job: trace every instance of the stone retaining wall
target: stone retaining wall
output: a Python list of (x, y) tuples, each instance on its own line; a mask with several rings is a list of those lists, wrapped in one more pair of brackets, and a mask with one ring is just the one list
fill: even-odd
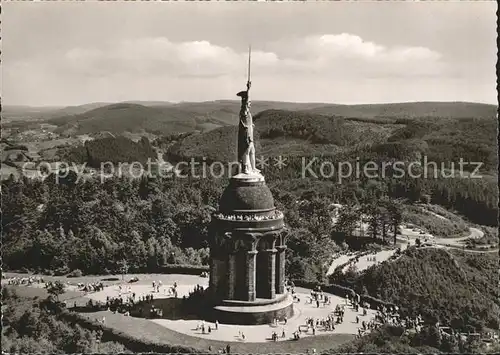
[[(314, 289), (318, 286), (320, 286), (322, 291), (330, 293), (340, 297), (347, 297), (345, 296), (357, 293), (351, 288), (335, 284), (326, 284), (308, 281), (298, 279), (300, 280), (292, 280), (297, 287), (301, 287), (310, 289)], [(360, 299), (361, 303), (365, 302), (369, 304), (371, 309), (376, 309), (380, 306), (391, 307), (397, 306), (395, 304), (388, 302), (382, 300), (368, 295), (360, 295)]]

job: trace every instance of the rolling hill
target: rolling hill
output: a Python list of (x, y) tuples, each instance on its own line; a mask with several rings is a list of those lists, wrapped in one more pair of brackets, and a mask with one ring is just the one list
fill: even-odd
[[(108, 130), (115, 134), (125, 131), (137, 131), (143, 129), (148, 132), (155, 132), (166, 134), (197, 130), (208, 130), (223, 126), (237, 124), (240, 105), (238, 100), (220, 100), (207, 102), (187, 102), (175, 103), (156, 101), (133, 101), (118, 103), (92, 103), (78, 106), (41, 108), (20, 106), (4, 106), (2, 115), (7, 121), (20, 120), (47, 122), (62, 126), (61, 130), (70, 133), (94, 133), (98, 130)], [(273, 109), (278, 110), (298, 111), (329, 116), (338, 116), (355, 120), (371, 120), (381, 122), (391, 122), (421, 118), (441, 119), (445, 118), (454, 119), (468, 118), (487, 119), (496, 117), (497, 109), (495, 105), (461, 102), (421, 102), (357, 105), (347, 105), (316, 103), (299, 103), (264, 101), (252, 101), (252, 111), (255, 115), (260, 112)]]
[(157, 155), (151, 146), (147, 138), (142, 138), (138, 143), (121, 136), (118, 137), (108, 137), (86, 141), (84, 146), (73, 147), (69, 147), (60, 151), (60, 154), (65, 158), (63, 160), (78, 163), (86, 163), (90, 166), (95, 167), (100, 167), (101, 163), (108, 162), (116, 163), (133, 162), (139, 162), (143, 164), (147, 163), (148, 158), (155, 159)]
[[(262, 111), (254, 117), (257, 155), (271, 156), (284, 155), (301, 156), (330, 155), (365, 145), (385, 142), (391, 135), (399, 129), (404, 128), (403, 124), (366, 122), (348, 119), (337, 116), (328, 116), (299, 111), (273, 110)], [(204, 157), (212, 160), (233, 161), (236, 156), (236, 148), (237, 126), (220, 128), (204, 133), (190, 136), (173, 145), (168, 152), (174, 159), (186, 159)]]
[(108, 131), (117, 134), (125, 132), (135, 132), (143, 130), (149, 132), (161, 134), (189, 131), (196, 130), (198, 122), (196, 115), (188, 113), (168, 107), (150, 107), (137, 104), (127, 103), (108, 105), (91, 110), (81, 114), (56, 118), (49, 120), (49, 123), (59, 126), (56, 132), (61, 133), (70, 131), (75, 134), (90, 134), (102, 131)]
[[(405, 120), (381, 119), (374, 116), (370, 118), (358, 118), (317, 114), (305, 111), (289, 111), (272, 109), (261, 112), (254, 116), (257, 135), (257, 155), (272, 156), (282, 155), (291, 156), (311, 156), (326, 155), (344, 159), (349, 156), (361, 156), (374, 159), (383, 158), (408, 160), (425, 154), (428, 161), (450, 167), (450, 163), (458, 164), (461, 158), (468, 162), (483, 162), (483, 171), (493, 171), (497, 164), (496, 137), (498, 124), (495, 118), (480, 117), (482, 113), (478, 113), (478, 117), (461, 117), (459, 109), (452, 118), (444, 117), (439, 119), (432, 117)], [(190, 158), (203, 156), (212, 158), (216, 157), (224, 161), (229, 158), (234, 159), (236, 148), (236, 130), (232, 131), (219, 128), (210, 133), (195, 135), (179, 142), (168, 151), (176, 157)], [(468, 171), (475, 167), (469, 164), (464, 169)], [(443, 110), (452, 106), (444, 105)]]
[[(236, 160), (237, 142), (237, 136), (238, 126), (226, 126), (201, 134), (192, 134), (172, 145), (168, 150), (168, 158), (173, 161), (188, 160), (192, 158), (200, 160), (205, 157), (208, 161), (220, 161), (227, 162)], [(259, 143), (255, 149), (260, 149)]]
[(331, 115), (333, 114), (347, 117), (370, 118), (409, 119), (418, 118), (451, 118), (455, 119), (466, 118), (495, 118), (497, 114), (497, 107), (493, 105), (479, 103), (459, 102), (408, 102), (406, 103), (372, 104), (350, 105), (325, 105), (320, 107), (312, 108), (306, 111), (321, 114)]
[(7, 105), (2, 107), (2, 116), (7, 122), (16, 121), (41, 121), (64, 116), (80, 114), (102, 106), (109, 105), (109, 103), (98, 102), (75, 106), (61, 107), (54, 106), (40, 107), (21, 106), (11, 105), (13, 106)]

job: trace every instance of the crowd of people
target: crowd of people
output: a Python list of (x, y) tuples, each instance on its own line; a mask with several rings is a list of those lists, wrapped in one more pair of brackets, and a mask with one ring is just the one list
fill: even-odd
[[(147, 294), (138, 296), (135, 292), (132, 292), (132, 287), (129, 285), (118, 285), (118, 292), (117, 296), (107, 296), (105, 303), (101, 301), (89, 300), (86, 305), (86, 309), (97, 310), (105, 310), (126, 315), (127, 317), (133, 310), (137, 311), (142, 315), (144, 310), (149, 310), (149, 316), (154, 318), (163, 316), (163, 312), (161, 308), (156, 308), (153, 303), (151, 306), (140, 304), (143, 303), (148, 304), (152, 302), (154, 298), (154, 293), (160, 293), (162, 288), (162, 281), (152, 281), (152, 286), (153, 290)], [(102, 282), (94, 282), (96, 283), (82, 284), (78, 284), (79, 289), (88, 292), (97, 292), (105, 288)], [(177, 297), (177, 283), (175, 282), (173, 286), (165, 289), (166, 294), (168, 290), (168, 295)], [(74, 306), (76, 310), (77, 305), (75, 301)]]
[(77, 287), (80, 291), (87, 292), (95, 292), (102, 291), (104, 288), (104, 284), (101, 282), (95, 282), (91, 283), (83, 284), (85, 283), (79, 283), (78, 282)]
[(44, 281), (42, 277), (38, 276), (31, 276), (29, 277), (17, 277), (7, 278), (6, 280), (8, 285), (13, 285), (17, 286), (22, 285), (31, 286), (34, 284), (40, 284), (44, 283)]
[(397, 306), (391, 307), (384, 307), (382, 306), (378, 308), (377, 313), (375, 317), (376, 321), (380, 324), (388, 324), (402, 327), (408, 330), (413, 329), (420, 332), (421, 327), (424, 323), (422, 316), (420, 314), (414, 317), (401, 315)]
[[(318, 286), (310, 294), (305, 300), (306, 304), (315, 304), (317, 308), (325, 307), (326, 314), (322, 317), (313, 318), (309, 317), (305, 319), (305, 323), (292, 333), (293, 339), (298, 340), (302, 334), (309, 334), (316, 335), (317, 330), (328, 331), (334, 331), (336, 326), (344, 321), (345, 306), (349, 304), (355, 312), (359, 312), (359, 307), (363, 307), (362, 314), (357, 314), (355, 319), (358, 326), (358, 337), (384, 324), (400, 325), (406, 329), (414, 329), (418, 331), (422, 322), (422, 317), (404, 317), (399, 314), (398, 307), (379, 307), (376, 316), (369, 320), (361, 320), (360, 317), (368, 315), (366, 309), (369, 305), (365, 304), (361, 305), (359, 294), (346, 295), (346, 305), (336, 305), (333, 312), (331, 308), (326, 306), (331, 304), (331, 297)], [(138, 297), (130, 285), (118, 285), (118, 295), (114, 297), (107, 296), (105, 303), (89, 300), (87, 306), (93, 309), (102, 309), (127, 315), (140, 303), (151, 303), (154, 297), (153, 293), (162, 293), (163, 283), (155, 280), (151, 282), (153, 292)], [(14, 277), (6, 280), (8, 285), (31, 285), (44, 282), (43, 278), (36, 276), (22, 278)], [(77, 283), (78, 289), (85, 292), (97, 292), (104, 289), (104, 284), (100, 281), (90, 283)], [(197, 330), (201, 330), (202, 334), (208, 334), (219, 328), (217, 321), (214, 326), (203, 321), (198, 324)], [(202, 297), (205, 291), (203, 286), (196, 285), (189, 295), (189, 299)], [(178, 298), (178, 285), (175, 281), (172, 287), (165, 287), (165, 294)], [(300, 303), (300, 298), (296, 292), (293, 283), (287, 282), (286, 287), (293, 297), (294, 301)], [(285, 326), (280, 332), (273, 331), (270, 338), (274, 341), (286, 338)], [(151, 304), (150, 317), (162, 317), (162, 311)], [(285, 317), (280, 320), (274, 319), (273, 323), (274, 327), (287, 324), (287, 318)], [(140, 305), (138, 309), (142, 315), (143, 306), (150, 308), (148, 305)], [(240, 330), (239, 337), (245, 341), (245, 335)]]
[[(231, 352), (231, 347), (228, 343), (225, 347), (223, 347), (220, 349), (218, 351), (219, 354), (230, 354)], [(212, 346), (208, 346), (210, 347), (208, 349), (211, 354), (213, 351)]]
[(330, 297), (323, 293), (323, 292), (319, 286), (316, 289), (311, 291), (311, 294), (306, 301), (306, 304), (311, 304), (315, 303), (318, 309), (319, 308), (321, 303), (323, 306), (330, 305), (331, 303)]
[[(300, 325), (297, 330), (293, 332), (293, 340), (299, 340), (302, 334), (309, 334), (316, 335), (317, 330), (328, 331), (335, 331), (337, 325), (344, 323), (345, 307), (349, 306), (357, 313), (360, 311), (360, 307), (363, 307), (362, 314), (357, 314), (355, 319), (358, 325), (360, 322), (360, 316), (363, 317), (369, 315), (366, 308), (370, 306), (366, 303), (362, 305), (360, 301), (361, 298), (359, 294), (347, 294), (345, 300), (345, 304), (336, 304), (333, 313), (330, 307), (328, 307), (328, 313), (323, 317), (314, 318), (310, 317), (305, 319), (305, 325)], [(323, 292), (319, 286), (312, 290), (306, 301), (306, 304), (315, 304), (318, 309), (321, 304), (325, 307), (331, 304), (331, 297)], [(379, 319), (367, 321), (363, 320), (360, 325), (360, 329), (364, 329), (366, 330), (373, 329), (374, 325)], [(300, 298), (294, 298), (300, 302)], [(275, 336), (273, 340), (277, 339)]]
[[(167, 287), (165, 287), (164, 291), (167, 296), (172, 296), (175, 298), (179, 297), (178, 296), (178, 291), (177, 286), (178, 288), (177, 282), (174, 282), (173, 286)], [(152, 281), (153, 294), (154, 293), (161, 293), (161, 292), (163, 285), (161, 280), (157, 281)]]
[[(206, 322), (202, 320), (202, 321), (198, 323), (196, 329), (194, 329), (198, 331), (201, 330), (202, 334), (209, 334), (213, 331), (211, 330), (218, 330), (219, 328), (219, 324), (217, 320), (215, 322), (213, 328), (211, 324), (204, 323)], [(242, 335), (241, 331), (240, 333), (240, 337)]]

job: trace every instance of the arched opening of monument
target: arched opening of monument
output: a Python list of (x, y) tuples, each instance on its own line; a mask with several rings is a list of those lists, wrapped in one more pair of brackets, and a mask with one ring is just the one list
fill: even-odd
[(267, 262), (264, 254), (260, 249), (257, 255), (257, 264), (256, 287), (256, 297), (259, 298), (266, 298), (266, 293), (265, 291), (267, 283), (268, 283), (266, 275), (266, 262)]
[(281, 259), (285, 256), (281, 254), (283, 253), (278, 252), (276, 255), (275, 270), (275, 291), (276, 295), (284, 293), (284, 280), (280, 278), (281, 272)]
[[(235, 279), (235, 290), (234, 294), (236, 300), (247, 300), (248, 295), (247, 290), (246, 284), (246, 280), (243, 276)], [(236, 257), (235, 269), (236, 275), (244, 275), (246, 272), (246, 251), (241, 250), (237, 252)]]

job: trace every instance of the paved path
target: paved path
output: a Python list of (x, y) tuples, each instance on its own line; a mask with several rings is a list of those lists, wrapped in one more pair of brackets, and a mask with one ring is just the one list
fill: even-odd
[[(397, 251), (394, 249), (390, 250), (383, 250), (379, 252), (366, 255), (359, 258), (359, 261), (354, 263), (358, 272), (363, 271), (374, 265), (378, 264), (389, 259)], [(343, 269), (343, 273), (347, 271), (351, 264), (347, 264)], [(372, 259), (375, 258), (375, 261)]]
[[(466, 240), (471, 239), (478, 239), (484, 237), (484, 232), (479, 229), (471, 227), (469, 228), (470, 232), (467, 236), (455, 238), (438, 238), (431, 234), (427, 233), (421, 234), (421, 229), (417, 227), (407, 228), (400, 225), (400, 233), (397, 238), (400, 243), (401, 250), (405, 250), (410, 245), (414, 245), (416, 240), (419, 239), (423, 242), (426, 240), (432, 243), (434, 248), (446, 248), (459, 249), (468, 252), (482, 253), (489, 252), (494, 252), (499, 249), (489, 250), (471, 250), (463, 249)], [(384, 250), (359, 257), (359, 261), (354, 263), (358, 272), (363, 271), (374, 265), (378, 264), (387, 260), (397, 251), (393, 249), (391, 250)], [(356, 254), (352, 255), (342, 255), (334, 259), (331, 264), (327, 273), (327, 276), (332, 274), (336, 267), (352, 260), (352, 262), (344, 266), (342, 271), (345, 273), (356, 258)], [(430, 211), (426, 211), (440, 218), (448, 219)]]
[[(432, 243), (431, 247), (438, 248), (460, 249), (466, 252), (479, 253), (497, 252), (499, 248), (484, 250), (472, 250), (464, 249), (465, 243), (468, 239), (479, 239), (484, 236), (484, 232), (477, 228), (472, 227), (468, 228), (470, 232), (467, 236), (455, 238), (440, 238), (428, 233), (421, 233), (422, 229), (418, 227), (407, 228), (402, 225), (400, 227), (400, 233), (397, 238), (400, 243), (401, 250), (406, 249), (410, 245), (414, 245), (416, 240), (419, 239), (423, 242), (427, 241)], [(357, 271), (363, 271), (374, 265), (387, 260), (395, 253), (395, 249), (391, 250), (385, 250), (360, 257), (358, 262), (355, 263)], [(346, 263), (352, 260), (352, 262), (344, 266), (342, 271), (346, 272), (356, 257), (356, 254), (342, 255), (338, 256), (332, 261), (326, 274), (327, 276), (331, 275), (338, 266)], [(431, 214), (438, 218), (445, 220), (450, 219), (428, 210), (422, 207), (422, 210)], [(366, 232), (367, 228), (367, 224), (362, 222), (362, 229)], [(334, 224), (337, 220), (337, 215), (331, 218)], [(339, 208), (342, 206), (335, 203), (335, 207)], [(376, 261), (372, 261), (374, 257)]]
[(345, 254), (341, 255), (334, 259), (330, 265), (326, 275), (328, 276), (329, 275), (333, 274), (333, 273), (337, 267), (343, 264), (356, 257), (356, 254), (351, 253), (349, 254)]
[(440, 238), (430, 234), (426, 233), (422, 235), (418, 232), (413, 231), (412, 229), (406, 228), (401, 227), (401, 235), (408, 238), (414, 242), (417, 238), (421, 240), (426, 239), (432, 240), (436, 244), (445, 246), (449, 246), (462, 247), (465, 241), (469, 239), (479, 239), (484, 236), (484, 232), (476, 228), (470, 227), (469, 230), (469, 235), (463, 237), (453, 238)]
[(469, 230), (470, 232), (468, 236), (461, 237), (457, 238), (436, 238), (436, 241), (438, 244), (459, 246), (463, 245), (461, 244), (468, 239), (479, 239), (483, 237), (484, 236), (484, 232), (476, 228), (470, 227)]
[[(232, 325), (220, 324), (218, 330), (214, 330), (209, 334), (203, 334), (201, 330), (196, 330), (198, 324), (200, 324), (201, 320), (181, 320), (159, 319), (151, 320), (155, 323), (183, 334), (213, 340), (233, 342), (268, 342), (271, 338), (272, 332), (275, 331), (279, 337), (279, 341), (286, 341), (293, 338), (293, 332), (298, 330), (298, 327), (305, 325), (305, 319), (311, 317), (316, 319), (321, 318), (326, 318), (335, 308), (337, 304), (346, 304), (345, 299), (328, 293), (328, 295), (332, 301), (330, 305), (323, 306), (321, 303), (319, 308), (314, 304), (306, 304), (305, 300), (309, 297), (307, 293), (297, 292), (301, 302), (294, 304), (294, 316), (288, 320), (286, 325), (281, 321), (278, 326), (270, 325)], [(316, 331), (316, 335), (337, 334), (357, 334), (358, 327), (360, 327), (363, 320), (368, 321), (374, 317), (376, 312), (370, 309), (367, 310), (367, 316), (362, 316), (362, 309), (357, 313), (347, 305), (345, 308), (344, 323), (336, 325), (335, 331), (325, 331), (321, 328)], [(312, 330), (307, 333), (302, 333), (301, 337), (313, 337)], [(361, 319), (359, 324), (355, 323), (356, 314)], [(215, 328), (215, 324), (206, 322), (206, 326), (210, 325), (213, 330)], [(240, 335), (240, 331), (245, 335), (245, 341)], [(285, 329), (285, 338), (280, 337)]]

